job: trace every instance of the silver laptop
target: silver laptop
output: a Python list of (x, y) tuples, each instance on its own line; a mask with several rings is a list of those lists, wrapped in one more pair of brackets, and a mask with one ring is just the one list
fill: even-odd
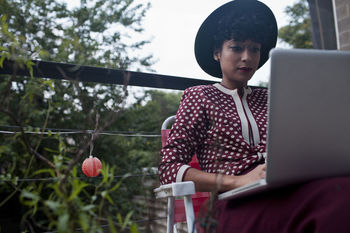
[(271, 75), (269, 85), (269, 103), (267, 143), (267, 159), (266, 178), (257, 182), (220, 194), (218, 198), (222, 200), (236, 198), (295, 183), (308, 181), (319, 178), (350, 175), (350, 52), (340, 51), (311, 50), (297, 49), (287, 50), (275, 49), (270, 52), (271, 62)]

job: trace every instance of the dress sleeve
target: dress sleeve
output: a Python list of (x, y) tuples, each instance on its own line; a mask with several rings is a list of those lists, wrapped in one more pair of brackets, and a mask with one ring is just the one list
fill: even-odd
[(206, 113), (204, 109), (204, 102), (203, 93), (197, 88), (186, 89), (181, 99), (180, 105), (176, 115), (175, 123), (173, 125), (166, 144), (161, 150), (161, 160), (158, 171), (161, 184), (164, 184), (183, 181), (183, 178), (186, 172), (190, 168), (187, 164), (191, 161), (192, 157), (196, 152), (206, 134)]

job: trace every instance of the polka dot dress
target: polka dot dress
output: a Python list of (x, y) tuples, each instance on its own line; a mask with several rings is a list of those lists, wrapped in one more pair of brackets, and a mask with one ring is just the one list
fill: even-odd
[(230, 175), (238, 175), (257, 164), (265, 162), (261, 155), (265, 152), (267, 120), (267, 90), (262, 88), (245, 88), (243, 94), (239, 94), (237, 90), (230, 90), (218, 84), (193, 87), (186, 89), (181, 99), (180, 106), (166, 144), (161, 151), (162, 158), (159, 167), (159, 175), (161, 183), (164, 184), (181, 181), (186, 171), (189, 167), (187, 164), (191, 161), (193, 155), (196, 154), (202, 171), (210, 173), (220, 173)]

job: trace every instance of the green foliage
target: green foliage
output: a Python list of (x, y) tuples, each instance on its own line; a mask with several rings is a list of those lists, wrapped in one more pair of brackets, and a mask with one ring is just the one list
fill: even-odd
[[(112, 128), (128, 132), (153, 132), (153, 134), (160, 134), (160, 128), (163, 121), (168, 117), (176, 114), (179, 103), (180, 102), (181, 92), (175, 92), (167, 93), (154, 90), (146, 91), (144, 95), (138, 99), (138, 101), (120, 114), (119, 118), (110, 126)], [(125, 163), (122, 167), (127, 168), (127, 170), (136, 170), (143, 167), (158, 166), (159, 153), (160, 147), (160, 137), (117, 137), (119, 138), (104, 137), (99, 144), (96, 145), (98, 150), (102, 149), (107, 150), (106, 145), (111, 145), (112, 141), (119, 141), (118, 143), (114, 143), (114, 145), (121, 145), (117, 148), (109, 148), (111, 155), (110, 160), (120, 164), (123, 160), (113, 155), (113, 151), (124, 151), (119, 154), (124, 154), (133, 161), (133, 163), (129, 163), (127, 158), (125, 158)]]
[(289, 25), (279, 28), (279, 38), (283, 41), (289, 44), (295, 48), (312, 48), (311, 20), (309, 10), (308, 4), (306, 0), (300, 0), (300, 1), (291, 6), (289, 6), (285, 9), (285, 13), (289, 16), (290, 20)]
[[(39, 230), (56, 230), (63, 233), (70, 232), (76, 232), (76, 229), (81, 228), (83, 232), (103, 232), (102, 224), (108, 222), (111, 229), (119, 229), (122, 231), (131, 226), (135, 228), (135, 224), (130, 219), (133, 212), (129, 212), (123, 221), (119, 212), (113, 216), (105, 206), (114, 204), (110, 194), (117, 191), (126, 176), (118, 181), (114, 181), (114, 168), (110, 168), (108, 164), (103, 164), (102, 177), (101, 181), (95, 186), (78, 178), (77, 166), (72, 169), (67, 180), (56, 176), (57, 170), (49, 169), (41, 169), (34, 173), (34, 175), (44, 174), (54, 179), (50, 182), (30, 183), (20, 192), (20, 202), (29, 208), (24, 214), (22, 219), (23, 223), (29, 219), (33, 220), (40, 210), (46, 216), (35, 222), (35, 228)], [(63, 169), (67, 164), (64, 163), (57, 166)], [(87, 188), (88, 187), (93, 187), (92, 191)], [(129, 232), (139, 232), (137, 230)], [(63, 158), (58, 160), (64, 160)]]
[[(116, 167), (110, 168), (109, 164), (103, 163), (102, 180), (86, 182), (80, 179), (83, 175), (77, 170), (81, 167), (71, 159), (78, 155), (80, 150), (86, 151), (82, 145), (75, 146), (67, 144), (67, 138), (55, 133), (44, 135), (39, 134), (30, 136), (23, 131), (28, 130), (39, 133), (45, 130), (46, 125), (50, 123), (50, 115), (52, 111), (51, 102), (43, 103), (37, 101), (45, 98), (42, 94), (47, 85), (47, 80), (31, 79), (22, 80), (26, 83), (22, 92), (16, 94), (17, 89), (5, 89), (10, 85), (2, 85), (1, 93), (7, 92), (7, 97), (1, 96), (4, 101), (0, 109), (2, 121), (9, 124), (20, 126), (20, 131), (12, 136), (1, 135), (0, 166), (1, 170), (0, 181), (0, 193), (9, 193), (6, 198), (1, 200), (0, 207), (18, 194), (23, 207), (18, 214), (22, 215), (21, 222), (21, 228), (32, 232), (54, 230), (61, 232), (75, 232), (76, 228), (81, 228), (83, 232), (103, 232), (101, 225), (108, 223), (113, 225), (114, 229), (125, 229), (132, 226), (132, 232), (138, 232), (129, 217), (123, 220), (121, 227), (119, 222), (121, 213), (129, 215), (130, 209), (125, 207), (121, 212), (117, 208), (112, 209), (107, 207), (114, 206), (115, 202), (120, 200), (112, 195), (118, 195), (122, 185), (121, 180), (116, 182), (114, 178)], [(23, 179), (43, 178), (47, 179), (49, 177), (53, 178), (49, 182), (45, 181), (29, 182), (23, 181)], [(37, 123), (41, 121), (42, 129), (31, 127), (33, 122)], [(19, 103), (15, 106), (6, 103), (14, 103), (10, 100), (17, 99)], [(4, 78), (5, 81), (10, 81), (10, 78)], [(41, 104), (46, 108), (40, 108)]]
[[(147, 198), (152, 187), (144, 187), (144, 178), (128, 176), (116, 180), (119, 175), (133, 173), (141, 173), (143, 169), (156, 166), (159, 155), (160, 137), (127, 137), (96, 134), (92, 141), (90, 133), (67, 135), (56, 133), (49, 129), (82, 129), (109, 130), (159, 133), (160, 124), (166, 117), (175, 114), (179, 102), (180, 94), (149, 91), (130, 107), (125, 108), (127, 93), (124, 88), (111, 85), (58, 81), (28, 77), (19, 77), (14, 74), (9, 76), (0, 75), (0, 125), (17, 126), (10, 131), (19, 131), (14, 134), (0, 134), (0, 209), (11, 203), (7, 217), (20, 217), (17, 227), (28, 232), (56, 231), (61, 232), (74, 232), (78, 227), (84, 232), (103, 232), (103, 224), (112, 232), (136, 232), (140, 230), (131, 219), (144, 219), (144, 208), (135, 202), (134, 197), (138, 195)], [(15, 67), (26, 66), (31, 72), (34, 65), (28, 58), (33, 58), (72, 63), (125, 69), (130, 67), (147, 68), (152, 64), (151, 57), (139, 58), (130, 56), (129, 50), (141, 49), (146, 40), (126, 44), (124, 34), (142, 32), (141, 21), (149, 5), (137, 5), (131, 0), (95, 1), (81, 1), (82, 5), (70, 10), (62, 1), (22, 0), (0, 0), (1, 27), (0, 68), (7, 59), (16, 60)], [(93, 154), (104, 161), (102, 175), (98, 178), (85, 179), (80, 169), (84, 158), (86, 158), (92, 145), (94, 146)], [(44, 179), (30, 183), (30, 179)], [(30, 135), (25, 131), (36, 132)]]
[[(128, 35), (140, 36), (143, 30), (141, 22), (151, 4), (136, 4), (134, 0), (108, 0), (80, 1), (80, 5), (70, 9), (64, 1), (52, 0), (43, 1), (41, 0), (2, 0), (0, 3), (0, 15), (7, 15), (6, 20), (9, 32), (21, 40), (21, 44), (20, 48), (25, 51), (30, 58), (35, 59), (42, 59), (50, 61), (99, 66), (113, 68), (127, 69), (130, 65), (138, 63), (138, 67), (142, 66), (146, 67), (152, 64), (152, 56), (148, 55), (144, 57), (131, 56), (133, 50), (139, 49), (150, 41), (144, 40), (134, 41)], [(0, 38), (0, 43), (4, 47), (8, 47), (8, 42), (7, 38)]]

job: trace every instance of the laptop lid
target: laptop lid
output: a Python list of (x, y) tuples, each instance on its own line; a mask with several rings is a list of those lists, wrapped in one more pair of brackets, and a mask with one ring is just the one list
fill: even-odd
[(268, 184), (284, 184), (331, 176), (350, 175), (350, 52), (341, 51), (309, 50), (297, 49), (289, 50), (273, 49), (271, 53), (271, 74), (269, 85), (269, 113), (267, 143), (267, 172), (266, 179)]

